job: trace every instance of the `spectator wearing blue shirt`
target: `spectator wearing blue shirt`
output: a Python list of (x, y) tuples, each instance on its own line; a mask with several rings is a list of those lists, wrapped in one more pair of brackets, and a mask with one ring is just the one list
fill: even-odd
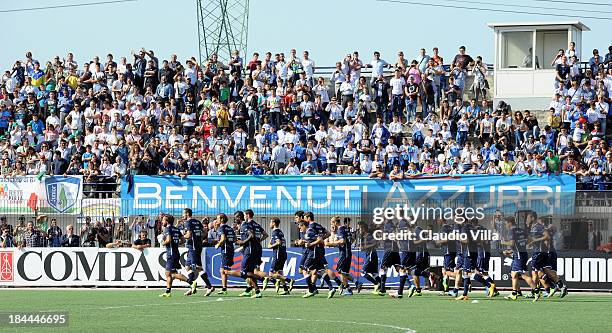
[(294, 150), (295, 150), (295, 156), (299, 162), (305, 161), (306, 159), (306, 149), (304, 146), (304, 141), (300, 141)]
[(474, 135), (479, 132), (478, 131), (478, 120), (480, 117), (481, 108), (480, 107), (477, 103), (476, 99), (471, 99), (470, 104), (466, 109), (466, 111), (468, 115), (468, 119), (470, 123), (470, 128)]
[(552, 147), (551, 147), (547, 144), (545, 135), (541, 135), (539, 139), (539, 143), (538, 141), (535, 146), (536, 150), (536, 153), (540, 155), (545, 155), (547, 150), (552, 149), (554, 148)]
[(279, 138), (277, 132), (276, 133), (276, 128), (275, 126), (271, 126), (270, 129), (271, 130), (264, 135), (265, 139), (265, 141), (269, 144), (274, 141), (278, 141)]
[(9, 124), (9, 119), (11, 118), (12, 114), (4, 104), (0, 104), (0, 135), (2, 135), (8, 130)]
[(92, 150), (92, 146), (87, 144), (85, 153), (83, 153), (82, 158), (84, 169), (88, 169), (88, 166), (93, 156)]
[(32, 115), (32, 120), (27, 124), (32, 127), (32, 131), (37, 135), (43, 135), (45, 129), (45, 125), (43, 121), (39, 119), (39, 115), (35, 113), (35, 114)]
[(556, 132), (548, 125), (545, 126), (545, 131), (543, 135), (545, 136), (545, 141), (547, 146), (554, 150), (556, 145)]
[(306, 156), (306, 160), (301, 163), (300, 168), (301, 173), (304, 173), (310, 166), (310, 170), (316, 170), (316, 165), (317, 167), (316, 161), (312, 159), (313, 155), (311, 154), (307, 154)]
[(252, 163), (250, 173), (252, 175), (262, 175), (264, 174), (264, 170), (261, 165), (258, 161), (256, 161)]
[(603, 63), (603, 57), (599, 55), (599, 53), (598, 49), (594, 49), (592, 53), (593, 53), (593, 56), (590, 58), (589, 63), (590, 67), (594, 67), (593, 66), (596, 62), (599, 64)]
[(28, 70), (28, 76), (32, 78), (32, 82), (34, 86), (38, 86), (43, 83), (45, 74), (40, 68), (40, 64), (37, 60), (33, 62), (34, 67), (27, 68)]
[(581, 110), (581, 102), (578, 102), (576, 106), (567, 114), (567, 119), (570, 123), (570, 133), (572, 133), (576, 126), (576, 122), (583, 116), (583, 114)]
[(169, 100), (169, 98), (173, 96), (174, 92), (173, 85), (167, 82), (167, 77), (162, 75), (160, 84), (157, 86), (156, 93), (156, 97), (160, 99), (165, 102)]

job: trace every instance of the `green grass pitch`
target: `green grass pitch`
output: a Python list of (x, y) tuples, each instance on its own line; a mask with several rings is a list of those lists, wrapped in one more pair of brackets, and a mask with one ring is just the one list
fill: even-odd
[(612, 294), (588, 294), (572, 293), (562, 300), (556, 296), (533, 303), (527, 299), (508, 301), (501, 296), (490, 300), (480, 291), (471, 292), (471, 301), (456, 301), (447, 296), (425, 293), (420, 297), (396, 299), (371, 295), (367, 289), (351, 297), (337, 296), (330, 300), (323, 293), (310, 299), (302, 299), (300, 289), (287, 296), (276, 296), (273, 290), (265, 291), (261, 299), (239, 298), (237, 290), (230, 290), (228, 295), (204, 297), (202, 291), (190, 297), (183, 296), (184, 288), (174, 288), (172, 298), (162, 299), (158, 296), (164, 289), (87, 289), (27, 290), (0, 289), (0, 312), (68, 311), (69, 315), (69, 327), (55, 328), (14, 328), (0, 327), (0, 332), (150, 332), (361, 332), (572, 332), (609, 332), (612, 327)]

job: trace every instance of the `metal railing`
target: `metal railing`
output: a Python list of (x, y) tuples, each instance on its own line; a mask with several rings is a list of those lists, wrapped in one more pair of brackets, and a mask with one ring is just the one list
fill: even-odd
[[(334, 66), (315, 66), (314, 77), (332, 75), (337, 68)], [(368, 67), (369, 68), (362, 68), (360, 72), (361, 72), (361, 76), (370, 77), (372, 73), (373, 69)], [(385, 76), (391, 76), (394, 72), (396, 68), (384, 68), (383, 72)], [(451, 64), (442, 65), (446, 75), (450, 74), (451, 70)], [(488, 75), (492, 75), (494, 70), (493, 64), (485, 64), (487, 68)], [(468, 75), (472, 75), (471, 71), (468, 71)]]
[[(131, 241), (141, 229), (147, 231), (152, 240), (160, 234), (162, 229), (159, 218), (161, 211), (154, 208), (148, 209), (148, 214), (130, 213), (129, 208), (133, 206), (131, 199), (86, 199), (67, 204), (76, 209), (68, 212), (59, 212), (46, 208), (43, 201), (23, 203), (12, 200), (0, 200), (0, 213), (14, 229), (23, 228), (29, 222), (33, 222), (38, 229), (46, 232), (55, 223), (64, 233), (68, 224), (73, 224), (77, 234), (97, 228), (106, 228), (109, 243), (116, 240)], [(575, 196), (564, 200), (563, 206), (574, 205), (573, 213), (550, 217), (558, 231), (566, 239), (571, 239), (572, 228), (583, 232), (582, 228), (596, 220), (597, 226), (604, 243), (612, 233), (612, 192), (576, 192)], [(270, 202), (270, 207), (257, 210), (256, 219), (269, 233), (268, 222), (273, 217), (281, 218), (281, 227), (288, 240), (298, 239), (299, 235), (294, 223), (293, 212), (299, 209), (294, 207), (288, 202)], [(372, 221), (372, 216), (359, 210), (346, 213), (347, 202), (343, 200), (331, 200), (325, 208), (319, 209), (314, 219), (327, 228), (331, 228), (330, 221), (332, 217), (351, 218), (351, 227), (356, 228), (358, 221)], [(196, 213), (194, 217), (206, 222), (214, 221), (216, 214), (222, 212), (228, 215), (233, 222), (233, 214), (237, 209), (224, 200), (220, 200), (204, 213)], [(180, 218), (183, 207), (192, 207), (193, 201), (176, 202), (176, 209), (163, 212), (172, 214)], [(436, 232), (440, 226), (437, 219), (428, 219), (418, 223), (425, 229), (430, 228)], [(515, 215), (518, 222), (525, 224), (524, 210), (505, 215)], [(361, 199), (353, 199), (347, 204), (351, 207), (361, 207), (362, 203)], [(488, 223), (493, 219), (488, 212), (484, 220)], [(212, 222), (209, 228), (214, 228)]]

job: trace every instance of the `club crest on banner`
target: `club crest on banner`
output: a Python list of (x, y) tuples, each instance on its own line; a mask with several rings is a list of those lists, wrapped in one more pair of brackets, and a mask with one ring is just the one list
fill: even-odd
[(75, 205), (79, 196), (79, 192), (81, 188), (81, 179), (76, 177), (50, 177), (45, 179), (46, 199), (49, 205), (59, 213), (63, 213), (67, 211)]

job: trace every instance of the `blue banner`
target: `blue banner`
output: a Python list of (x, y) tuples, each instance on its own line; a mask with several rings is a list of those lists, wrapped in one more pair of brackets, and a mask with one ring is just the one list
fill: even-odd
[(133, 176), (133, 183), (123, 183), (121, 197), (121, 215), (154, 215), (160, 212), (179, 214), (183, 208), (192, 208), (194, 215), (213, 215), (221, 212), (230, 213), (237, 210), (253, 209), (257, 215), (290, 215), (299, 210), (310, 211), (320, 214), (359, 214), (361, 210), (362, 193), (388, 193), (393, 195), (412, 192), (485, 193), (495, 193), (498, 198), (512, 198), (523, 199), (531, 193), (568, 194), (573, 195), (576, 188), (575, 177), (569, 175), (529, 176), (473, 175), (450, 176), (446, 175), (424, 176), (398, 181), (371, 179), (365, 176), (190, 176), (183, 178), (173, 176)]

